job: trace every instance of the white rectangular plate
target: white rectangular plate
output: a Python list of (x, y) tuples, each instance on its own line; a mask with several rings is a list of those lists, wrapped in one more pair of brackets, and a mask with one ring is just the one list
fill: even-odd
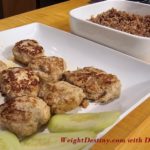
[(132, 13), (142, 15), (149, 15), (150, 13), (150, 5), (137, 2), (128, 1), (120, 0), (111, 0), (109, 1), (104, 1), (93, 4), (80, 7), (75, 9), (70, 12), (70, 23), (72, 32), (76, 34), (96, 42), (107, 46), (115, 49), (124, 53), (135, 57), (141, 59), (146, 62), (150, 64), (150, 38), (146, 37), (138, 36), (134, 35), (124, 32), (108, 27), (101, 25), (88, 21), (88, 19), (90, 19), (92, 15), (96, 15), (104, 12), (112, 8), (116, 8), (118, 10), (125, 11), (132, 14)]
[[(68, 65), (68, 69), (72, 70), (78, 68), (76, 67), (93, 66), (102, 69), (109, 73), (112, 73), (117, 75), (121, 81), (122, 85), (122, 90), (120, 98), (110, 103), (105, 105), (101, 105), (92, 103), (85, 109), (82, 108), (77, 110), (79, 113), (90, 112), (98, 112), (116, 110), (120, 111), (121, 115), (118, 121), (124, 117), (132, 110), (136, 107), (146, 99), (146, 97), (150, 96), (150, 65), (144, 63), (129, 56), (100, 45), (82, 38), (76, 36), (72, 34), (50, 27), (38, 23), (34, 23), (28, 25), (8, 30), (0, 32), (0, 59), (5, 61), (9, 60), (12, 56), (12, 48), (17, 41), (24, 39), (34, 39), (38, 41), (44, 48), (46, 52), (46, 55), (53, 56), (51, 55), (59, 56), (63, 57), (66, 61)], [(99, 137), (105, 134), (110, 128), (109, 128), (99, 134)]]

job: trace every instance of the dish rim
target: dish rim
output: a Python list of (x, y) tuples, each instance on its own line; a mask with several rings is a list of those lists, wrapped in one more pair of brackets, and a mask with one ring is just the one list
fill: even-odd
[[(84, 40), (86, 43), (86, 41), (94, 44), (95, 45), (99, 46), (106, 47), (106, 46), (101, 45), (94, 42), (86, 39), (65, 31), (52, 27), (49, 26), (41, 23), (36, 22), (34, 23), (28, 24), (21, 26), (5, 30), (1, 31), (0, 33), (2, 32), (11, 31), (15, 29), (20, 29), (18, 28), (26, 27), (30, 26), (30, 28), (36, 28), (36, 33), (37, 31), (37, 30), (41, 30), (41, 28), (43, 28), (50, 29), (50, 30), (54, 29), (58, 32), (62, 32), (63, 34), (67, 34), (68, 36), (70, 35), (76, 38)], [(105, 135), (118, 123), (124, 118), (132, 111), (134, 110), (145, 101), (146, 101), (147, 96), (148, 97), (150, 97), (150, 93), (147, 94), (142, 96), (142, 98), (138, 99), (138, 101), (127, 109), (124, 113), (120, 115), (117, 121), (111, 126), (110, 126), (101, 132), (100, 131), (97, 135), (97, 138), (100, 138)], [(111, 48), (107, 49), (109, 50), (113, 53), (121, 55), (127, 58), (131, 59), (136, 62), (146, 66), (150, 67), (150, 64), (148, 64), (143, 61), (131, 56), (118, 51), (115, 51)], [(87, 146), (88, 147), (90, 144), (87, 145)]]

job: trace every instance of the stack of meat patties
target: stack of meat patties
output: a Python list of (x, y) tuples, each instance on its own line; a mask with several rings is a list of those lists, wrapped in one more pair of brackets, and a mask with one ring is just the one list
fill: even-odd
[(51, 114), (65, 113), (74, 109), (80, 106), (84, 108), (88, 107), (89, 100), (105, 104), (119, 97), (121, 89), (121, 84), (119, 79), (115, 75), (109, 74), (102, 70), (91, 67), (86, 67), (72, 71), (67, 71), (66, 63), (62, 58), (54, 56), (44, 56), (44, 50), (42, 46), (40, 46), (38, 42), (34, 40), (26, 39), (16, 43), (12, 51), (15, 59), (18, 62), (23, 66), (19, 67), (7, 68), (6, 64), (0, 61), (0, 88), (1, 92), (5, 97), (5, 103), (0, 106), (0, 126), (11, 131), (20, 137), (25, 137), (31, 135), (36, 132), (40, 128), (47, 123), (50, 118)]

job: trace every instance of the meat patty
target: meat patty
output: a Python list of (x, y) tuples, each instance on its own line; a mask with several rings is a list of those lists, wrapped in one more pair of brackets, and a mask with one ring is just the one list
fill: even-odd
[(40, 46), (38, 42), (34, 40), (28, 39), (24, 39), (26, 40), (22, 40), (16, 43), (12, 51), (13, 51), (14, 56), (15, 60), (20, 62), (21, 63), (26, 65), (33, 59), (44, 55), (44, 51), (42, 46)]
[(44, 56), (42, 57), (41, 57), (34, 59), (29, 63), (28, 67), (32, 68), (43, 81), (50, 82), (55, 82), (62, 78), (62, 75), (63, 73), (66, 69), (66, 64), (64, 60), (62, 58), (53, 56), (49, 57)]
[(59, 81), (59, 82), (52, 84), (51, 83), (47, 84), (43, 84), (41, 88), (41, 91), (39, 92), (39, 96), (43, 98), (46, 103), (51, 107), (51, 112), (54, 114), (58, 113), (62, 113), (73, 110), (74, 109), (80, 105), (85, 97), (85, 94), (84, 94), (82, 89), (73, 85), (70, 84), (64, 81)]
[(15, 68), (10, 68), (6, 70), (2, 71), (2, 72), (0, 76), (0, 81), (1, 89), (2, 93), (6, 95), (8, 97), (15, 97), (27, 95), (33, 96), (37, 96), (39, 91), (39, 78), (32, 70), (28, 68), (24, 68), (14, 67)]
[(66, 81), (83, 89), (84, 93), (86, 94), (86, 98), (95, 101), (102, 103), (107, 103), (116, 98), (119, 97), (121, 89), (121, 85), (120, 81), (117, 77), (117, 76), (110, 74), (108, 74), (102, 70), (97, 69), (92, 67), (84, 67), (83, 69), (79, 69), (75, 71), (68, 71), (64, 73), (64, 77)]
[(50, 107), (41, 99), (37, 97), (33, 97), (23, 96), (24, 97), (19, 97), (12, 99), (10, 99), (0, 106), (0, 123), (1, 127), (5, 128), (16, 134), (17, 136), (21, 137), (25, 137), (31, 135), (37, 131), (41, 126), (47, 123), (50, 117)]

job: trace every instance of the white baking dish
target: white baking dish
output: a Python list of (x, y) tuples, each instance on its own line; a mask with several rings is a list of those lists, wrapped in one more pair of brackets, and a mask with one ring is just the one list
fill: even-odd
[[(98, 134), (96, 138), (99, 138), (106, 134), (114, 125), (130, 113), (134, 109), (139, 105), (146, 100), (147, 97), (150, 97), (150, 65), (142, 62), (136, 59), (129, 56), (113, 50), (109, 48), (90, 41), (60, 30), (37, 23), (33, 23), (25, 26), (15, 28), (0, 32), (0, 59), (6, 63), (10, 66), (16, 66), (15, 62), (12, 61), (12, 48), (16, 42), (25, 39), (35, 39), (44, 47), (45, 51), (45, 55), (50, 56), (58, 56), (63, 58), (67, 63), (67, 70), (73, 70), (87, 66), (93, 66), (106, 71), (106, 72), (111, 73), (117, 75), (120, 80), (122, 85), (122, 89), (121, 96), (117, 99), (106, 105), (101, 105), (97, 103), (90, 103), (87, 109), (79, 108), (73, 112), (76, 113), (89, 113), (96, 112), (113, 111), (115, 110), (120, 112), (121, 114), (117, 122), (103, 131)], [(3, 97), (0, 96), (0, 103), (3, 103)], [(43, 131), (47, 132), (48, 130)]]
[(90, 19), (92, 15), (96, 15), (112, 8), (112, 7), (118, 9), (116, 10), (121, 10), (125, 11), (129, 13), (133, 13), (141, 15), (150, 15), (150, 5), (144, 4), (138, 3), (140, 2), (135, 2), (119, 0), (119, 1), (112, 0), (110, 1), (105, 1), (85, 6), (78, 8), (75, 9), (70, 12), (70, 23), (72, 32), (78, 35), (94, 41), (112, 48), (127, 54), (138, 58), (143, 60), (148, 63), (150, 63), (150, 38), (146, 37), (138, 36), (134, 35), (124, 32), (111, 28), (96, 24), (89, 21), (86, 19)]

